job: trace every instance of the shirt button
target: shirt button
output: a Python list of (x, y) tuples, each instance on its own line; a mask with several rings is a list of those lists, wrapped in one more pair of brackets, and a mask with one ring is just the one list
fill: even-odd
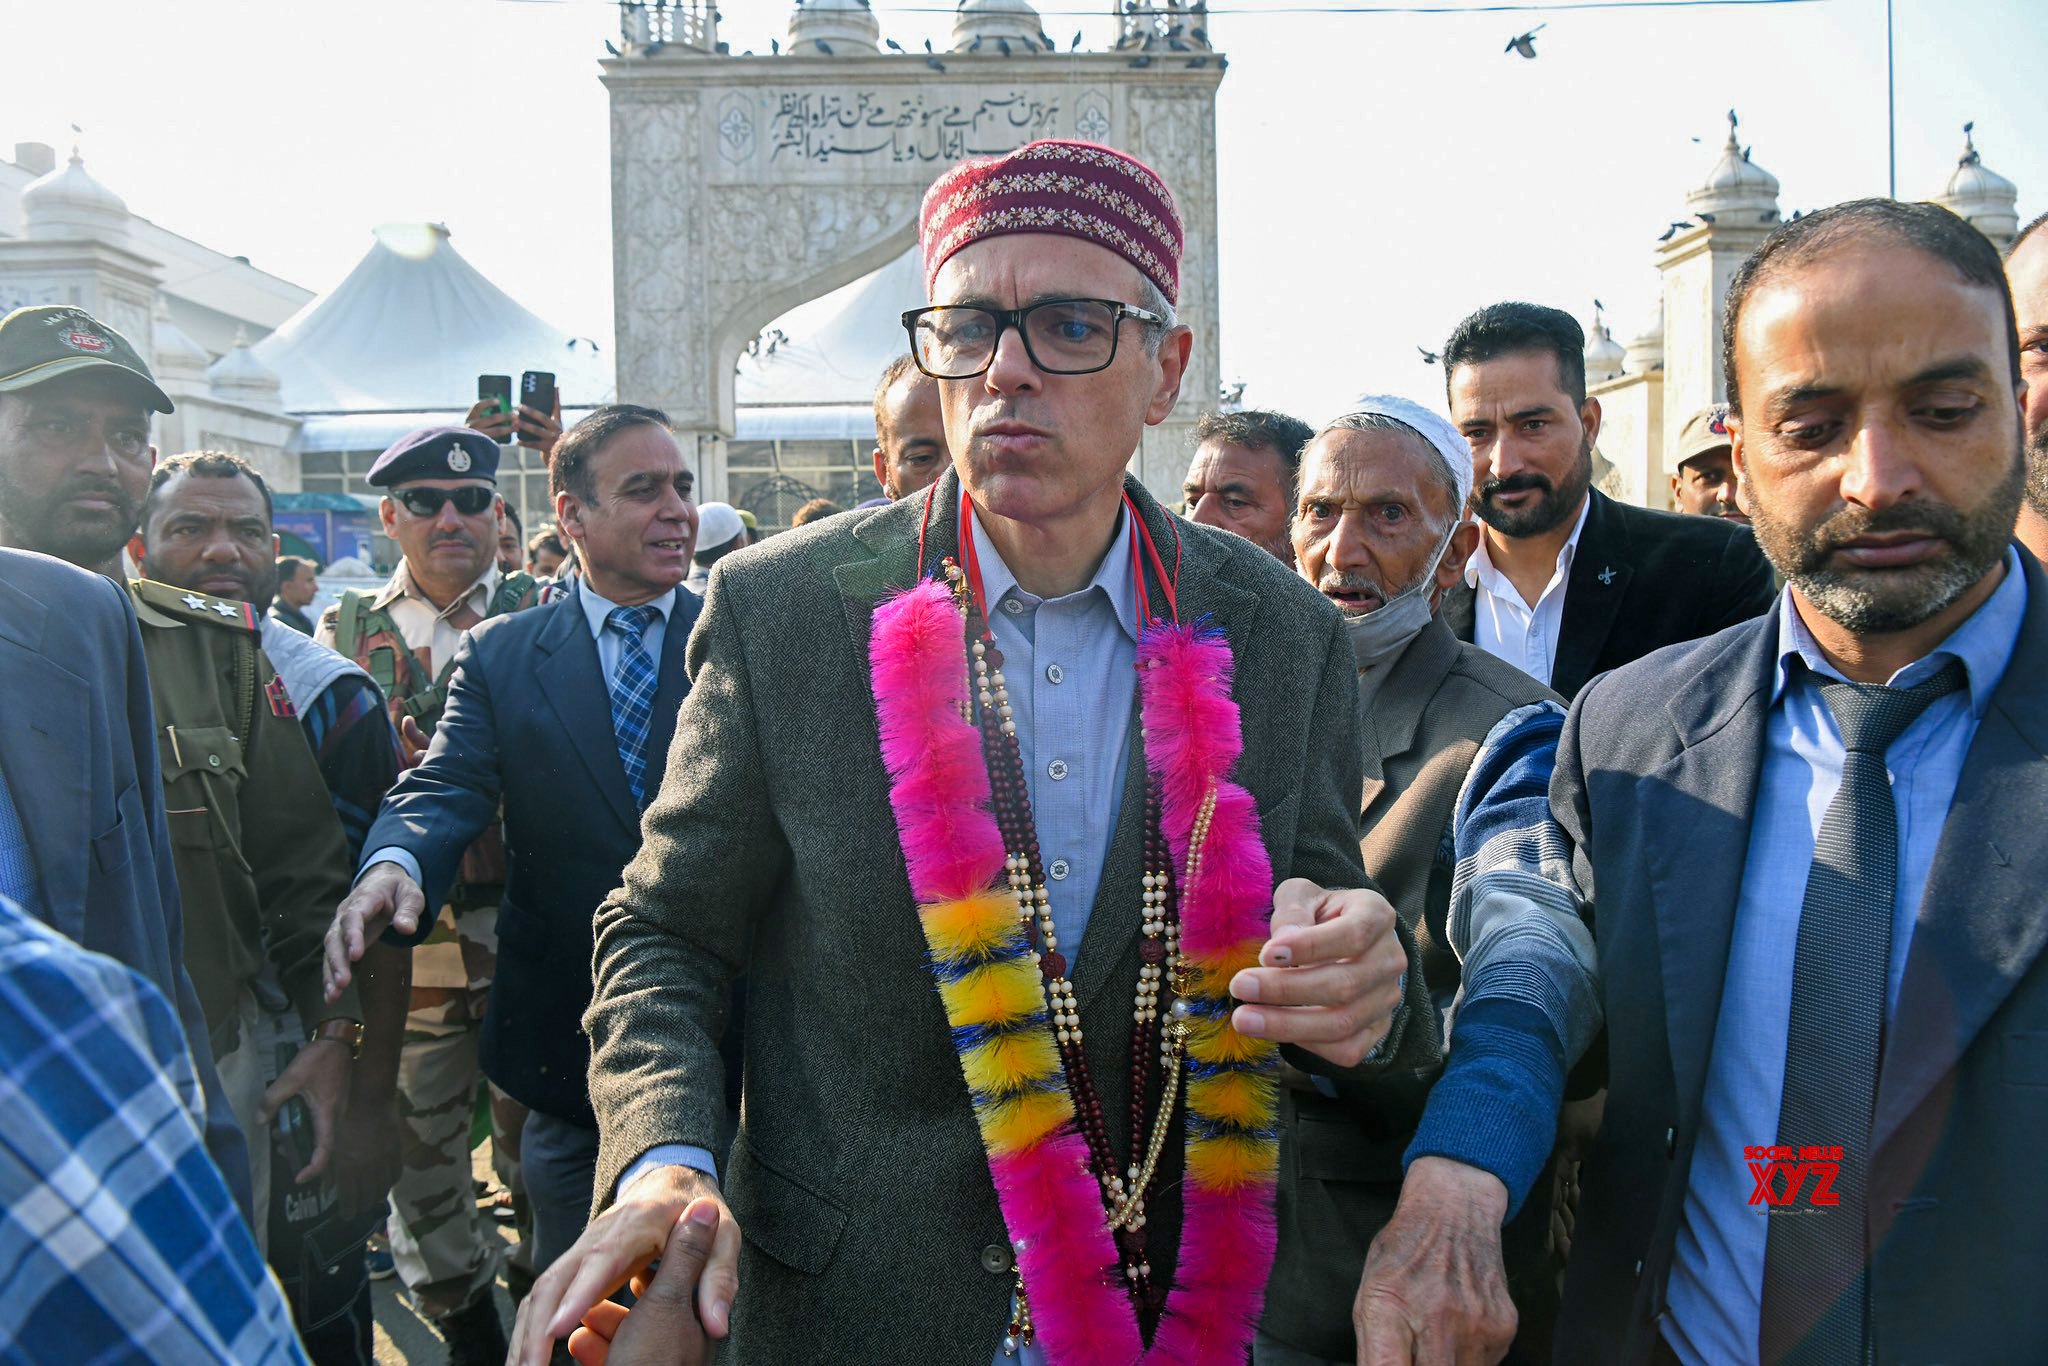
[(1062, 683), (1064, 676), (1064, 670), (1058, 663), (1048, 664), (1046, 671), (1046, 676), (1049, 682), (1056, 685)]
[(1062, 781), (1068, 774), (1068, 766), (1065, 760), (1055, 759), (1048, 764), (1047, 771), (1049, 777), (1055, 781)]
[(1011, 1252), (1006, 1244), (990, 1244), (980, 1252), (980, 1262), (984, 1270), (993, 1275), (1003, 1275), (1010, 1271), (1013, 1265)]
[(1069, 875), (1070, 866), (1065, 859), (1055, 859), (1047, 870), (1048, 875), (1054, 880), (1058, 881), (1063, 880)]
[(1025, 609), (1025, 605), (1019, 600), (1015, 598), (1006, 598), (1003, 604), (1004, 610), (1014, 616), (1022, 613)]

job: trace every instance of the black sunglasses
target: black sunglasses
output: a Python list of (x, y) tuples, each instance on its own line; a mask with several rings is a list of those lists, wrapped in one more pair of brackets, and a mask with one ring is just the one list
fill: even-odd
[(427, 487), (409, 487), (395, 491), (392, 496), (411, 513), (422, 518), (437, 517), (445, 504), (452, 502), (460, 515), (477, 516), (491, 508), (499, 493), (492, 487), (473, 485), (449, 490)]

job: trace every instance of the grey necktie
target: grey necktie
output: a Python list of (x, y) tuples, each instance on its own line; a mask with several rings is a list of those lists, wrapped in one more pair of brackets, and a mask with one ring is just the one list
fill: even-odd
[(1869, 1149), (1883, 1037), (1899, 857), (1896, 810), (1884, 754), (1928, 705), (1965, 685), (1964, 668), (1953, 659), (1935, 675), (1910, 689), (1829, 681), (1820, 690), (1840, 729), (1845, 750), (1842, 781), (1819, 830), (1800, 915), (1777, 1144), (1841, 1148), (1836, 1206), (1809, 1206), (1804, 1198), (1770, 1216), (1762, 1291), (1761, 1358), (1769, 1366), (1857, 1366), (1865, 1360)]

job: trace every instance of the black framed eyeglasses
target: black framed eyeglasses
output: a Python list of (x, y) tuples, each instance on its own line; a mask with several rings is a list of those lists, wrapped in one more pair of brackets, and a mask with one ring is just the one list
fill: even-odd
[(491, 508), (498, 495), (497, 490), (488, 486), (472, 485), (451, 489), (443, 489), (428, 487), (407, 487), (393, 491), (393, 498), (415, 516), (428, 519), (438, 516), (444, 505), (452, 502), (458, 513), (465, 516), (477, 516)]
[(991, 365), (1004, 330), (1016, 329), (1034, 366), (1045, 374), (1080, 375), (1107, 369), (1116, 357), (1121, 322), (1130, 319), (1159, 328), (1167, 322), (1159, 314), (1117, 301), (1079, 298), (1047, 300), (1018, 310), (1001, 310), (969, 305), (937, 305), (905, 312), (902, 319), (910, 339), (912, 355), (922, 373), (937, 379), (968, 379), (985, 373)]

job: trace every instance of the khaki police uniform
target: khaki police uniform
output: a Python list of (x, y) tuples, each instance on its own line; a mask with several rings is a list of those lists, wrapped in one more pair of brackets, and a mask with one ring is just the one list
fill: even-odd
[[(427, 940), (413, 950), (412, 992), (398, 1079), (399, 1107), (404, 1128), (402, 1173), (391, 1194), (390, 1242), (397, 1270), (425, 1314), (437, 1318), (457, 1312), (487, 1292), (497, 1273), (499, 1241), (475, 1209), (469, 1153), (479, 1070), (478, 1037), (495, 968), (497, 906), (506, 872), (502, 838), (493, 829), (466, 853), (460, 877)], [(447, 675), (463, 632), (486, 618), (533, 605), (536, 589), (529, 575), (503, 576), (494, 565), (466, 592), (443, 608), (429, 601), (404, 562), (375, 594), (347, 593), (321, 615), (314, 638), (359, 663), (384, 690), (395, 727), (409, 717), (430, 737), (439, 718)], [(494, 1171), (509, 1190), (520, 1192), (516, 1153), (524, 1108), (494, 1093), (492, 1099)]]
[(322, 938), (351, 880), (346, 838), (285, 689), (260, 649), (260, 621), (251, 605), (144, 580), (129, 581), (147, 659), (174, 862), (183, 910), (185, 960), (202, 1006), (223, 1085), (249, 1141), (256, 1210), (267, 1210), (272, 1147), (255, 1114), (267, 1081), (254, 1030), (259, 1009), (251, 986), (268, 961), (307, 1025), (363, 1018), (352, 987), (332, 1006), (323, 1000)]

